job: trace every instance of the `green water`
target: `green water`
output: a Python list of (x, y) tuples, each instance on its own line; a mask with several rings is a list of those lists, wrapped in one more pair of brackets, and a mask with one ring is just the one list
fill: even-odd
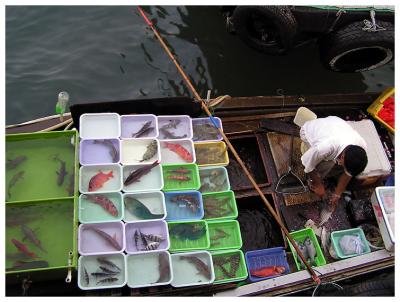
[[(13, 238), (26, 245), (29, 251), (35, 253), (38, 257), (37, 259), (27, 258), (22, 261), (42, 260), (47, 261), (50, 267), (59, 267), (68, 265), (68, 255), (69, 251), (73, 251), (74, 215), (74, 202), (72, 198), (68, 199), (42, 202), (11, 204), (6, 205), (6, 268), (12, 267), (14, 262), (18, 260), (15, 254), (20, 252), (11, 241)], [(24, 235), (21, 228), (22, 224), (33, 230), (41, 245), (44, 251), (43, 251), (27, 239), (23, 241)]]
[[(6, 201), (17, 201), (69, 197), (74, 195), (69, 193), (74, 170), (74, 164), (75, 148), (71, 143), (71, 136), (63, 134), (47, 137), (43, 133), (42, 136), (11, 136), (7, 137), (6, 146), (6, 160), (13, 159), (19, 156), (24, 156), (27, 158), (14, 168), (6, 168)], [(67, 173), (61, 185), (56, 184), (58, 179), (57, 171), (61, 169), (61, 164), (60, 160), (65, 162), (65, 166)], [(23, 172), (23, 176), (12, 185), (13, 179), (17, 174)], [(54, 159), (57, 156), (59, 160)]]

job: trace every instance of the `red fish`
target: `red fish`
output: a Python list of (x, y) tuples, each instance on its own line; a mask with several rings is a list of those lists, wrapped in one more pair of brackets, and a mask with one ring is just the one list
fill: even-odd
[(14, 239), (11, 239), (12, 242), (16, 247), (19, 251), (28, 256), (32, 258), (38, 258), (38, 256), (33, 252), (29, 251), (27, 247), (24, 244), (17, 240), (13, 238)]
[(113, 177), (113, 171), (110, 171), (110, 172), (106, 174), (101, 171), (99, 171), (99, 173), (95, 175), (90, 179), (88, 189), (90, 193), (90, 191), (94, 191), (100, 189), (106, 181)]
[(272, 276), (281, 274), (285, 272), (286, 268), (283, 266), (269, 266), (267, 267), (263, 267), (257, 270), (250, 270), (250, 274), (253, 276), (261, 278), (264, 277)]
[(185, 148), (181, 145), (180, 144), (176, 144), (165, 142), (164, 141), (164, 146), (170, 150), (171, 151), (177, 154), (184, 160), (187, 162), (191, 162), (193, 161), (193, 157), (191, 153)]
[(118, 216), (118, 210), (112, 201), (105, 196), (103, 195), (84, 195), (84, 197), (88, 200), (93, 202), (99, 205), (105, 210), (113, 216), (115, 217)]

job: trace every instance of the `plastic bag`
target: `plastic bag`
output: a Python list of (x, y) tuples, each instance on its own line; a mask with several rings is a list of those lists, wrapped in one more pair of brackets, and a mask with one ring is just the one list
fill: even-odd
[(361, 239), (358, 235), (345, 235), (339, 240), (339, 244), (342, 251), (344, 255), (358, 254), (358, 255), (362, 254), (365, 248), (365, 246)]

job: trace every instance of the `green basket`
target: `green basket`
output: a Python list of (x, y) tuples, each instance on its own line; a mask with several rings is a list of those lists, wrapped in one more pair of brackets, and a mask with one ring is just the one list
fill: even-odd
[(359, 235), (361, 240), (364, 245), (364, 249), (362, 253), (360, 255), (364, 254), (371, 252), (368, 242), (362, 229), (360, 228), (355, 228), (351, 229), (337, 231), (333, 231), (331, 234), (331, 240), (335, 251), (337, 256), (342, 259), (357, 256), (360, 254), (353, 253), (355, 254), (345, 255), (343, 252), (340, 246), (339, 241), (344, 235)]
[(202, 194), (203, 205), (204, 211), (204, 219), (208, 221), (222, 220), (235, 219), (238, 217), (238, 211), (234, 193), (233, 191), (225, 191), (227, 192), (209, 193)]
[[(313, 230), (310, 228), (307, 228), (296, 231), (290, 233), (294, 240), (303, 243), (306, 238), (309, 236), (316, 250), (316, 259), (315, 257), (316, 266), (321, 266), (326, 264), (326, 260), (321, 249), (315, 234)], [(298, 270), (302, 270), (300, 262), (302, 260), (298, 260), (296, 251), (288, 239), (289, 246), (292, 252), (295, 263)]]
[[(162, 190), (166, 192), (171, 191), (196, 190), (200, 189), (200, 183), (199, 172), (198, 168), (196, 164), (173, 164), (169, 165), (162, 165), (164, 186)], [(180, 177), (183, 179), (189, 176), (190, 180), (169, 179), (167, 178), (174, 175), (178, 178)], [(174, 170), (187, 170), (188, 173), (171, 172)]]
[(242, 245), (242, 241), (239, 223), (237, 220), (225, 220), (219, 221), (207, 222), (209, 231), (210, 243), (210, 247), (208, 250), (212, 251), (213, 250), (236, 249), (240, 249)]
[[(169, 251), (172, 252), (188, 251), (195, 250), (204, 250), (210, 248), (210, 242), (208, 233), (209, 231), (207, 222), (203, 220), (198, 220), (196, 221), (174, 222), (168, 222), (168, 229), (170, 242), (170, 246)], [(198, 228), (194, 231), (193, 236), (190, 235), (193, 230), (190, 228), (193, 227)], [(199, 229), (205, 230), (206, 231), (197, 233)], [(181, 228), (177, 231), (176, 227)]]
[[(244, 256), (243, 252), (240, 250), (228, 250), (224, 251), (213, 251), (212, 254), (213, 265), (214, 267), (215, 279), (214, 284), (220, 284), (224, 283), (235, 282), (244, 280), (248, 277), (248, 273)], [(235, 272), (231, 271), (235, 268), (234, 260), (230, 257), (235, 257), (239, 256), (239, 260), (237, 268)]]

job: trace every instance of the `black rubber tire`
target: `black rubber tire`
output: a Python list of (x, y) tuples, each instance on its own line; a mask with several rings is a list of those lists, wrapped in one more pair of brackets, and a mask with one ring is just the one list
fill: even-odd
[(358, 72), (375, 69), (388, 63), (394, 59), (394, 25), (389, 22), (377, 21), (375, 22), (387, 30), (372, 32), (362, 30), (364, 23), (360, 21), (352, 23), (328, 35), (321, 40), (320, 48), (321, 60), (326, 67), (334, 71), (345, 72)]
[(297, 22), (290, 10), (288, 6), (238, 6), (233, 13), (232, 19), (236, 33), (247, 45), (261, 52), (274, 55), (284, 54), (291, 48), (297, 31)]
[(362, 282), (352, 287), (347, 289), (346, 292), (349, 296), (394, 296), (394, 279), (384, 279), (382, 280), (374, 280)]

